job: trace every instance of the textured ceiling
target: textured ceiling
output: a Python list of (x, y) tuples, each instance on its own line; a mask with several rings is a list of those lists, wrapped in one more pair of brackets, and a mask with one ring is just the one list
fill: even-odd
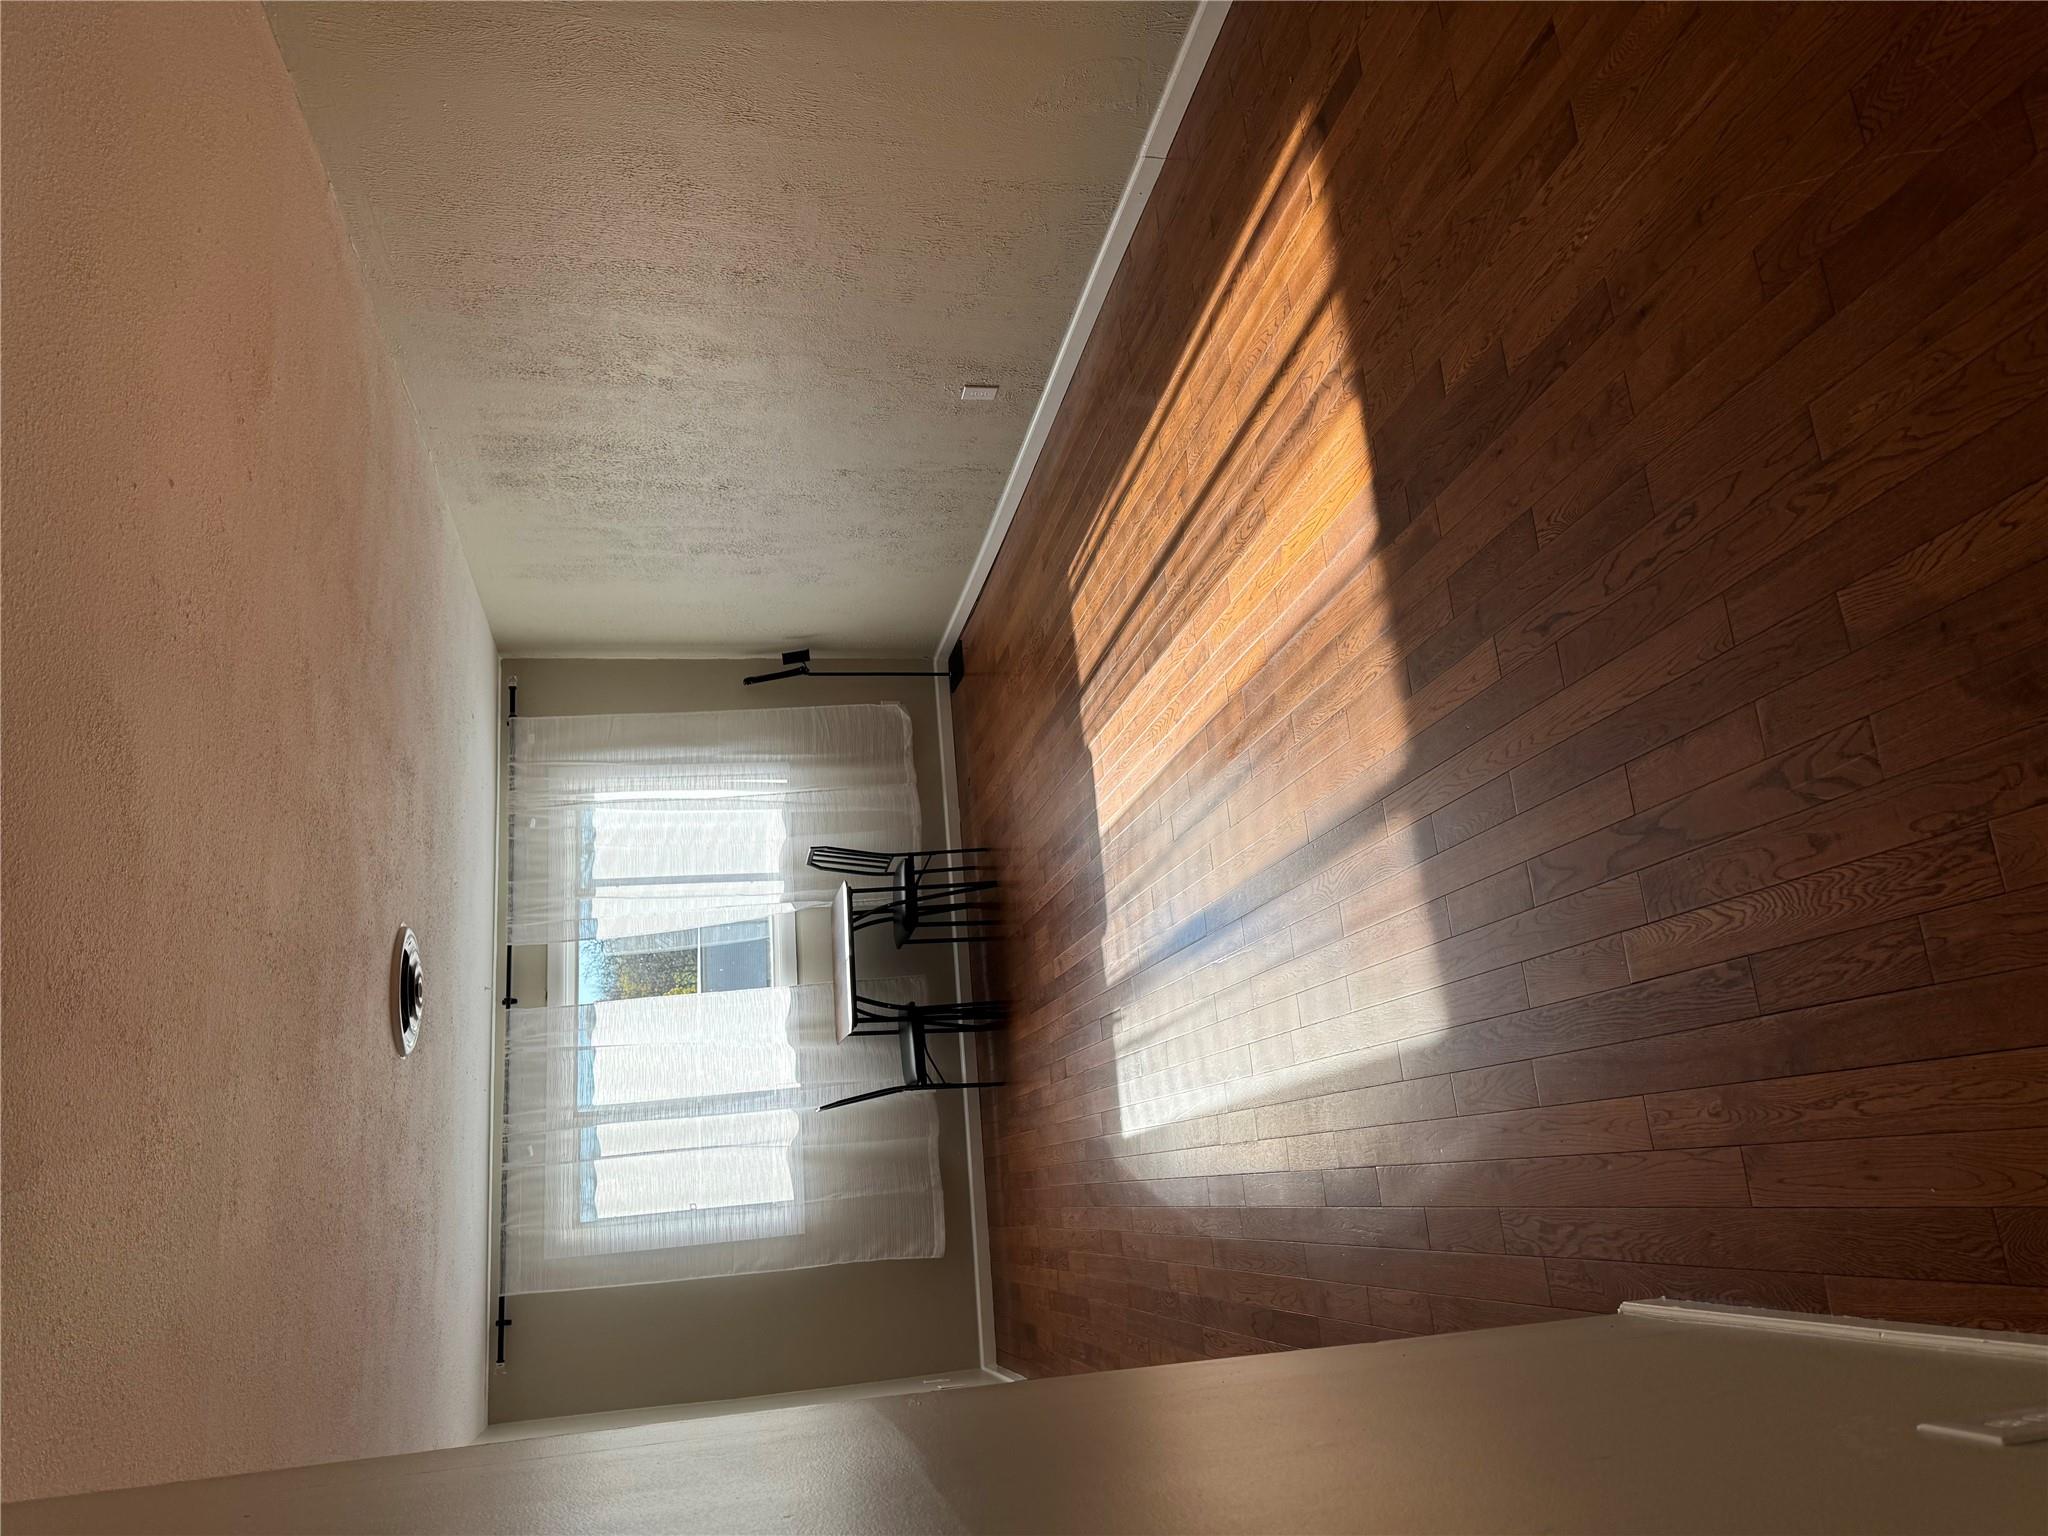
[[(497, 638), (506, 649), (756, 654), (810, 639), (841, 653), (923, 651), (936, 643), (978, 546), (1184, 30), (1188, 8), (1142, 5), (568, 6), (284, 4), (269, 13), (460, 528)], [(961, 403), (965, 382), (999, 383), (994, 405)]]

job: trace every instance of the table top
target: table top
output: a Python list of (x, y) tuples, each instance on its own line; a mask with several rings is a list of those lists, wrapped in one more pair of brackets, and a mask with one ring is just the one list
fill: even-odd
[(836, 1036), (841, 1041), (851, 1037), (854, 1027), (853, 938), (851, 924), (850, 890), (846, 882), (841, 882), (834, 895), (832, 905), (833, 980)]

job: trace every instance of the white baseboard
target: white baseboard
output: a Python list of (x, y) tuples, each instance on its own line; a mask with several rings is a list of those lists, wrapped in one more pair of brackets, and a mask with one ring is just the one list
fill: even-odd
[[(996, 1370), (992, 1264), (980, 1093), (965, 1093), (958, 1096), (964, 1101), (970, 1238), (973, 1248), (979, 1343), (978, 1357), (984, 1371)], [(945, 846), (960, 847), (963, 842), (949, 687), (944, 679), (933, 680), (939, 741), (940, 787)], [(956, 998), (971, 996), (967, 946), (955, 945), (951, 949)], [(957, 1070), (963, 1080), (973, 1076), (974, 1034), (958, 1035)]]
[(1785, 1334), (1808, 1338), (1935, 1350), (2029, 1360), (2048, 1366), (2048, 1337), (2031, 1333), (1999, 1332), (1941, 1325), (1900, 1323), (1878, 1320), (1792, 1312), (1727, 1304), (1661, 1299), (1623, 1302), (1620, 1314), (1652, 1321)]

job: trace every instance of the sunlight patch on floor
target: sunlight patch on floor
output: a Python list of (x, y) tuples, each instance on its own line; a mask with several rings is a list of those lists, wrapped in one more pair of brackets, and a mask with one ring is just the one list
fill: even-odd
[[(1346, 1030), (1352, 977), (1387, 959), (1381, 917), (1427, 902), (1404, 883), (1401, 861), (1368, 869), (1369, 837), (1348, 832), (1347, 772), (1399, 749), (1407, 734), (1388, 711), (1406, 698), (1387, 575), (1378, 558), (1383, 522), (1340, 279), (1342, 233), (1320, 195), (1305, 116), (1277, 157), (1168, 382), (1069, 571), (1070, 610), (1104, 881), (1100, 958), (1104, 985), (1117, 991), (1104, 1035), (1073, 1066), (1115, 1065), (1114, 1118), (1129, 1156), (1197, 1148), (1227, 1166), (1232, 1148), (1314, 1129), (1316, 1100), (1379, 1088), (1401, 1077), (1393, 1045), (1362, 1049)], [(1337, 901), (1360, 883), (1374, 883), (1373, 920), (1350, 921)], [(1366, 629), (1317, 619), (1340, 596)], [(1284, 281), (1241, 282), (1241, 273), (1279, 269)]]

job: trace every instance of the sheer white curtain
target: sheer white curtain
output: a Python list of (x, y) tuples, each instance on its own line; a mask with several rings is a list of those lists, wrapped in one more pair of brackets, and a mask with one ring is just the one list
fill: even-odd
[(892, 850), (917, 846), (917, 805), (908, 716), (891, 704), (693, 713), (520, 718), (513, 721), (510, 943), (523, 944), (672, 932), (827, 903), (840, 878), (807, 868), (807, 855), (816, 843)]
[[(504, 1225), (507, 1294), (941, 1254), (944, 1240), (933, 1103), (911, 1094), (819, 1114), (822, 1102), (901, 1081), (895, 1040), (836, 1041), (830, 987), (795, 985), (788, 913), (827, 901), (837, 882), (804, 864), (816, 842), (895, 849), (917, 846), (916, 800), (907, 717), (894, 705), (690, 714), (532, 718), (513, 722), (511, 942), (549, 947), (549, 1006), (511, 1009), (507, 1024)], [(912, 997), (909, 980), (875, 987)]]

